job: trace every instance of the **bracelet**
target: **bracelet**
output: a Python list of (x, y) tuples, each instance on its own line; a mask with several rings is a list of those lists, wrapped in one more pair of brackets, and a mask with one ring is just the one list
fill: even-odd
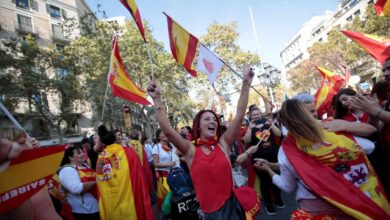
[(384, 110), (382, 109), (380, 110), (379, 110), (377, 114), (376, 113), (375, 117), (377, 120), (378, 118), (382, 112)]
[(247, 157), (249, 157), (249, 153), (246, 151), (243, 153), (246, 154)]

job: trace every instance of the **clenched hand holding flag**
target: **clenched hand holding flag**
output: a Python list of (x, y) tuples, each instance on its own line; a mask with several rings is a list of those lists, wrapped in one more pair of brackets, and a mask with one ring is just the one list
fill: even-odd
[(134, 83), (131, 79), (124, 66), (119, 52), (117, 40), (119, 36), (115, 35), (113, 40), (112, 47), (112, 52), (108, 77), (108, 81), (110, 84), (112, 89), (113, 95), (129, 101), (138, 103), (144, 105), (150, 105), (149, 101), (146, 99), (148, 94), (136, 85)]

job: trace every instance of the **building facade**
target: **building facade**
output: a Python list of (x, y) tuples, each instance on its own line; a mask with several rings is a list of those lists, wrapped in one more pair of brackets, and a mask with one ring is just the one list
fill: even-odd
[(295, 34), (280, 54), (284, 67), (286, 71), (295, 67), (305, 59), (309, 57), (308, 49), (315, 43), (319, 42), (326, 41), (329, 33), (334, 27), (341, 27), (353, 21), (356, 16), (358, 16), (362, 19), (368, 5), (375, 2), (372, 0), (343, 0), (339, 2), (338, 7), (335, 11), (327, 11), (322, 15), (313, 17), (303, 25), (301, 29)]
[[(11, 39), (15, 39), (21, 43), (29, 33), (35, 38), (39, 46), (49, 48), (60, 50), (73, 39), (82, 33), (77, 24), (84, 22), (93, 25), (97, 18), (84, 0), (0, 0), (0, 40)], [(50, 141), (50, 143), (43, 144), (52, 144), (57, 142), (49, 139), (56, 135), (53, 130), (49, 128), (39, 114), (29, 115), (28, 111), (29, 107), (27, 102), (21, 101), (15, 110), (15, 113), (27, 132), (36, 137)], [(68, 140), (72, 136), (79, 136), (83, 133), (92, 130), (92, 111), (90, 103), (83, 101), (84, 102), (73, 103), (72, 119), (65, 121), (63, 127), (67, 127), (65, 135), (69, 136)], [(58, 113), (58, 104), (60, 99), (59, 95), (53, 92), (43, 91), (39, 98), (48, 105), (50, 112), (54, 114)], [(48, 72), (48, 77), (58, 77), (68, 73), (67, 68), (58, 68)], [(66, 22), (70, 20), (76, 24), (70, 32), (66, 31)]]

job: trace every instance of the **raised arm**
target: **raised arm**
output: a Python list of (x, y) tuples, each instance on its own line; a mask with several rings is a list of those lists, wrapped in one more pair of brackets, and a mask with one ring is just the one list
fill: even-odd
[(254, 74), (253, 70), (248, 65), (244, 65), (244, 72), (242, 85), (239, 99), (237, 107), (236, 115), (226, 132), (221, 136), (220, 141), (220, 142), (222, 146), (225, 150), (225, 152), (230, 152), (230, 150), (239, 133), (241, 122), (245, 115), (247, 106), (250, 86), (252, 82)]
[(176, 130), (171, 127), (167, 114), (165, 111), (163, 103), (161, 97), (161, 95), (159, 87), (153, 78), (152, 78), (148, 87), (148, 94), (153, 98), (155, 113), (157, 121), (158, 122), (161, 129), (169, 140), (171, 142), (177, 147), (182, 154), (186, 157), (189, 152), (193, 152), (193, 148), (191, 151), (192, 144), (187, 140), (181, 137), (181, 136)]

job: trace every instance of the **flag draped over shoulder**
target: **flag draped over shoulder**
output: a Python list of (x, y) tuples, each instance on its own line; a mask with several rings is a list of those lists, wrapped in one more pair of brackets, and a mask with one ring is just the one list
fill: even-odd
[(154, 220), (150, 199), (150, 194), (142, 166), (137, 154), (133, 149), (124, 147), (118, 144), (113, 144), (106, 147), (104, 151), (99, 156), (96, 168), (96, 177), (99, 199), (99, 208), (100, 218), (104, 220), (112, 219), (147, 220)]
[(6, 169), (0, 171), (0, 212), (5, 212), (15, 208), (38, 192), (47, 185), (47, 184), (60, 165), (60, 163), (64, 153), (64, 145), (59, 146), (33, 149), (23, 151), (19, 157), (11, 161)]
[(222, 61), (212, 52), (202, 44), (200, 46), (198, 61), (197, 66), (197, 71), (206, 73), (207, 76), (209, 81), (213, 84), (216, 80), (218, 76), (218, 74), (223, 65), (224, 65)]
[[(365, 179), (368, 175), (368, 180), (362, 181), (360, 186), (356, 185), (355, 180), (363, 177), (355, 172), (360, 173), (358, 168), (364, 166), (361, 164), (354, 166), (345, 165), (350, 169), (348, 173), (339, 173), (333, 168), (325, 164), (324, 160), (330, 163), (338, 163), (341, 159), (331, 158), (331, 155), (319, 156), (309, 155), (302, 150), (298, 148), (298, 142), (291, 134), (282, 143), (282, 148), (293, 167), (300, 178), (311, 191), (329, 203), (356, 219), (390, 219), (389, 205), (385, 197), (381, 186), (373, 187), (378, 181), (375, 174), (360, 170), (365, 173), (363, 175)], [(351, 144), (353, 140), (346, 136), (333, 133), (333, 136), (327, 135), (332, 132), (325, 132), (325, 138), (324, 142), (329, 143), (329, 148), (337, 146), (335, 150), (341, 152), (343, 146), (351, 148), (357, 144)], [(358, 157), (355, 152), (351, 158)], [(337, 144), (332, 144), (329, 140), (332, 140), (332, 142)], [(368, 161), (365, 155), (365, 161)], [(344, 150), (343, 152), (349, 152)], [(374, 194), (374, 196), (368, 196)], [(329, 136), (332, 138), (327, 138)]]
[(321, 116), (326, 113), (327, 113), (332, 103), (333, 96), (336, 95), (342, 86), (344, 81), (340, 76), (336, 75), (325, 69), (321, 67), (317, 67), (322, 77), (322, 85), (317, 91), (315, 95), (315, 103), (317, 111), (319, 116)]
[(374, 7), (376, 11), (379, 16), (390, 16), (390, 1), (386, 0), (378, 0), (374, 5)]
[(188, 32), (178, 24), (169, 16), (165, 14), (167, 16), (168, 28), (170, 44), (171, 51), (173, 56), (178, 63), (182, 64), (187, 71), (194, 77), (198, 76), (196, 72), (192, 67), (193, 60), (195, 56), (197, 44), (198, 44), (198, 39)]
[(137, 86), (131, 79), (124, 66), (120, 55), (117, 41), (118, 37), (115, 34), (112, 46), (112, 52), (109, 71), (108, 77), (108, 81), (110, 84), (112, 89), (113, 95), (129, 101), (138, 103), (144, 105), (150, 105), (149, 101), (147, 101), (147, 93)]
[(128, 9), (136, 23), (141, 34), (145, 42), (147, 42), (146, 39), (145, 35), (145, 31), (143, 25), (141, 17), (140, 12), (136, 4), (135, 0), (120, 0), (121, 3)]
[(356, 32), (349, 31), (345, 30), (341, 30), (342, 33), (357, 43), (367, 51), (371, 56), (377, 60), (383, 65), (385, 62), (390, 56), (390, 39), (378, 36)]

